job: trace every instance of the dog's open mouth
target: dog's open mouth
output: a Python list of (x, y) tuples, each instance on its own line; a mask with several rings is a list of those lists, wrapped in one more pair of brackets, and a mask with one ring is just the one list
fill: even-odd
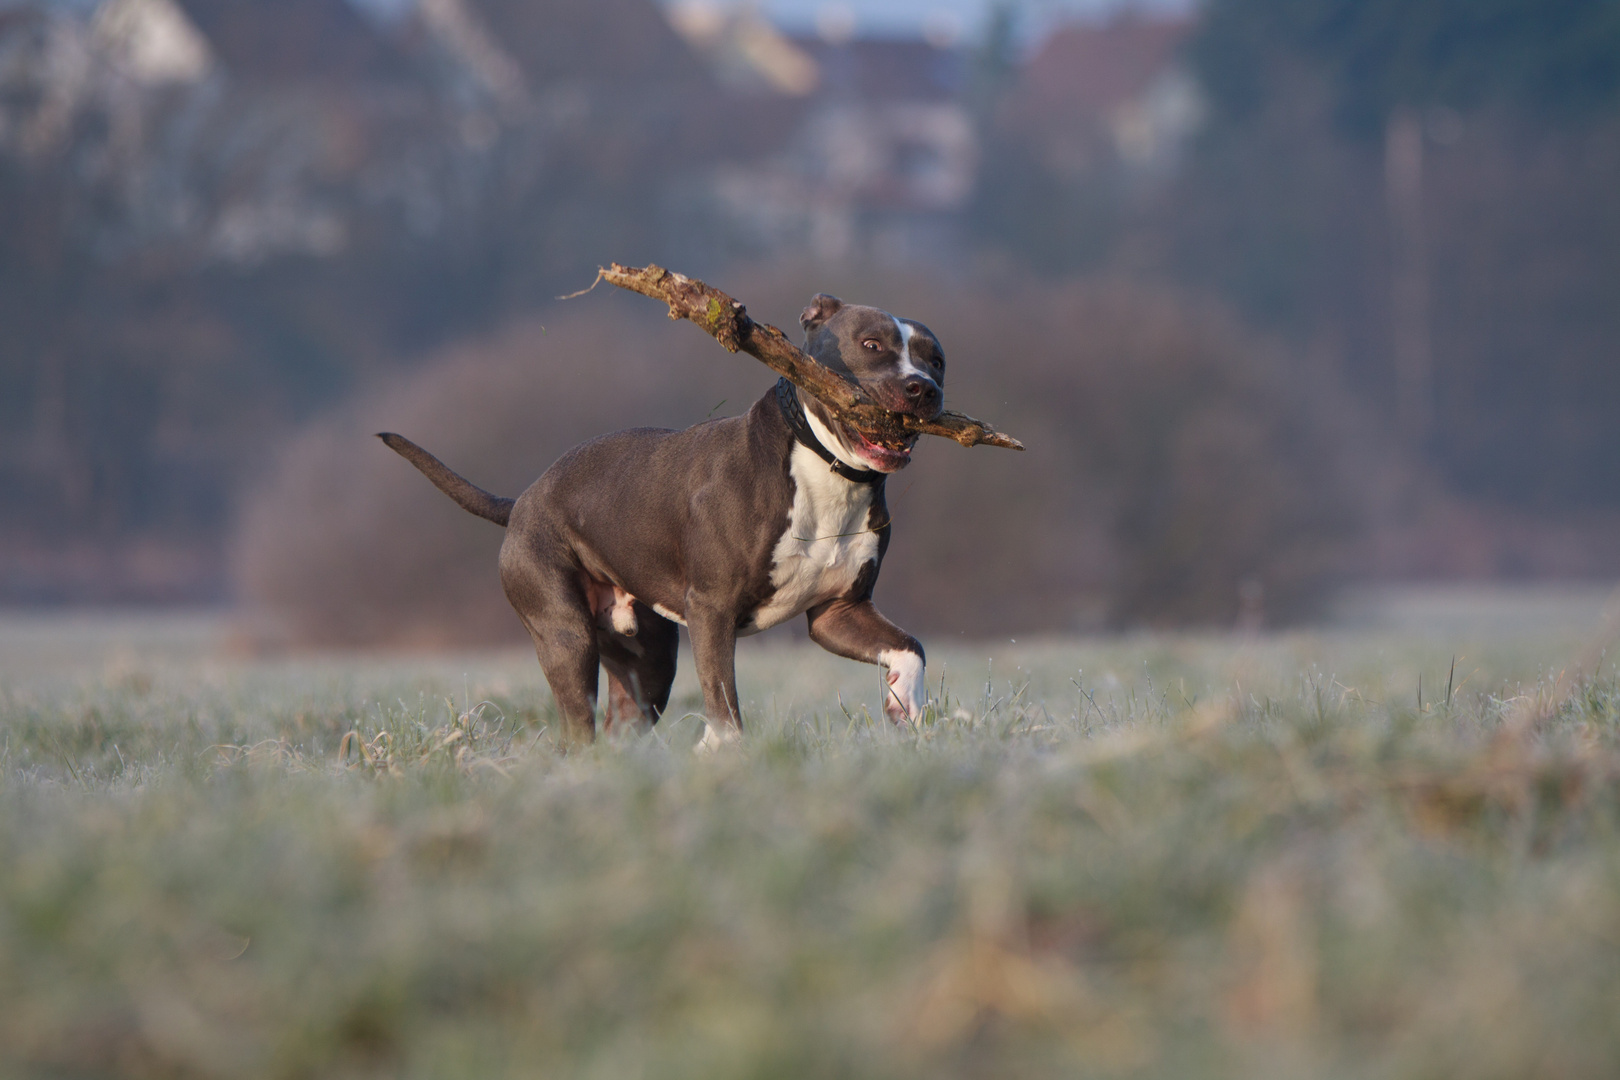
[(873, 469), (880, 472), (894, 472), (909, 463), (912, 449), (918, 438), (917, 434), (898, 435), (866, 433), (845, 425), (849, 448)]

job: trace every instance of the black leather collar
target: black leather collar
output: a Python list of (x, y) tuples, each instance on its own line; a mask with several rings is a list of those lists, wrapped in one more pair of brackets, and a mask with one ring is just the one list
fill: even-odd
[(828, 463), (832, 472), (845, 479), (859, 484), (876, 484), (886, 479), (886, 474), (878, 471), (854, 468), (840, 460), (818, 439), (806, 416), (793, 383), (784, 376), (776, 385), (776, 401), (796, 439)]

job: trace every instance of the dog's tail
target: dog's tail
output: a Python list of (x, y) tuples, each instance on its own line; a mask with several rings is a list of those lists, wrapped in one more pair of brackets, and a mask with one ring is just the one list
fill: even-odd
[(465, 510), (504, 527), (508, 524), (514, 500), (494, 495), (474, 485), (451, 470), (435, 457), (411, 441), (393, 433), (383, 432), (377, 436), (388, 446), (411, 463), (437, 487)]

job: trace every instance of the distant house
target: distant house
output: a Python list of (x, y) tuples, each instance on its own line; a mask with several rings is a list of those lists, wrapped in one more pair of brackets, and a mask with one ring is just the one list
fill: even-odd
[(1072, 24), (1058, 28), (1045, 39), (1030, 58), (1005, 106), (1004, 119), (1034, 146), (1044, 165), (1056, 176), (1073, 178), (1115, 170), (1130, 185), (1152, 182), (1173, 172), (1185, 142), (1203, 119), (1203, 102), (1196, 84), (1179, 60), (1179, 50), (1194, 27), (1188, 18), (1160, 19), (1129, 12), (1103, 24)]
[(673, 9), (672, 21), (733, 87), (792, 100), (794, 109), (777, 117), (787, 129), (760, 135), (771, 151), (752, 161), (719, 165), (689, 196), (680, 212), (700, 214), (731, 250), (715, 254), (807, 254), (829, 259), (872, 257), (888, 261), (918, 261), (955, 250), (959, 216), (973, 190), (979, 141), (962, 99), (968, 61), (963, 49), (916, 39), (793, 38), (779, 33), (749, 8), (729, 11), (703, 6)]
[(786, 36), (750, 7), (726, 8), (697, 0), (670, 8), (672, 24), (733, 88), (794, 103), (781, 130), (758, 133), (757, 143), (772, 148), (752, 161), (719, 165), (680, 210), (701, 210), (709, 234), (732, 246), (721, 255), (806, 253), (829, 259), (855, 257), (904, 262), (936, 260), (961, 253), (965, 213), (973, 200), (987, 135), (992, 143), (1017, 140), (1038, 168), (1061, 184), (1097, 184), (1126, 196), (1151, 189), (1175, 171), (1183, 147), (1203, 117), (1199, 89), (1178, 59), (1193, 24), (1188, 18), (1152, 18), (1130, 12), (1107, 22), (1061, 25), (1040, 42), (1020, 68), (994, 116), (994, 131), (980, 131), (966, 102), (972, 58), (968, 50), (949, 40)]
[(531, 193), (530, 216), (584, 189), (625, 191), (655, 175), (680, 176), (738, 156), (713, 118), (716, 80), (649, 0), (416, 0), (383, 19), (352, 0), (26, 0), (11, 8), (0, 0), (0, 154), (40, 161), (70, 152), (78, 157), (73, 183), (100, 185), (93, 243), (102, 258), (161, 248), (176, 256), (250, 267), (287, 257), (330, 259), (350, 250), (364, 232), (426, 238), (464, 227), (514, 192)]
[(205, 76), (213, 65), (212, 50), (205, 38), (174, 0), (106, 0), (95, 13), (92, 24), (94, 37), (122, 69), (138, 82), (149, 84), (191, 83)]

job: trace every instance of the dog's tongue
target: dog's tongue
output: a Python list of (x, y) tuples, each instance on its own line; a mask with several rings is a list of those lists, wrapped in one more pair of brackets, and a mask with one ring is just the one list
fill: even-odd
[[(858, 431), (852, 431), (858, 441), (856, 448), (857, 453), (880, 471), (892, 471), (903, 466), (909, 462), (911, 447), (907, 443), (897, 440), (879, 440)], [(892, 441), (896, 445), (887, 445)]]

